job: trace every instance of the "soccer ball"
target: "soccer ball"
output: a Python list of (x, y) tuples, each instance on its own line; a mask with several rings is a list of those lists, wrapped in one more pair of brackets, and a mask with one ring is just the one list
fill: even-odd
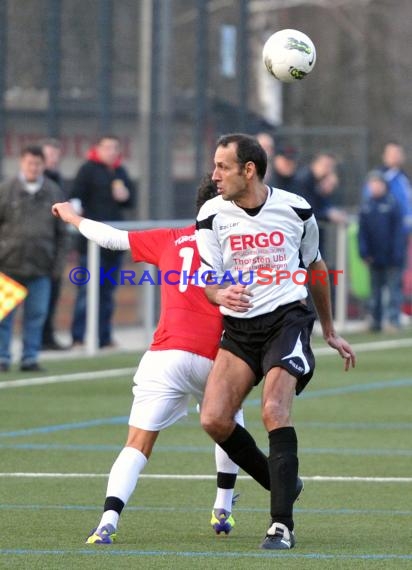
[(316, 49), (311, 39), (305, 34), (297, 30), (289, 29), (283, 29), (271, 35), (266, 42), (264, 46), (262, 55), (264, 64), (269, 72), (277, 79), (287, 83), (302, 79), (313, 70), (316, 60)]

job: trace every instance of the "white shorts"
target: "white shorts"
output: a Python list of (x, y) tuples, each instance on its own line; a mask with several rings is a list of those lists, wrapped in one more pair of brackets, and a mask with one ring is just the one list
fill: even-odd
[(190, 395), (200, 404), (203, 398), (207, 378), (211, 368), (213, 361), (209, 359), (189, 352), (178, 350), (166, 350), (162, 351), (147, 351), (141, 360), (134, 378), (135, 387), (133, 387), (134, 399), (128, 425), (149, 431), (159, 431), (173, 424), (187, 414)]

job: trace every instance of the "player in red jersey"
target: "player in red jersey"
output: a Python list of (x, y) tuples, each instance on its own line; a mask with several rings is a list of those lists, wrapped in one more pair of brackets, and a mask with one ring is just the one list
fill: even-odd
[[(134, 378), (134, 398), (129, 420), (128, 440), (111, 468), (102, 517), (97, 527), (91, 532), (86, 543), (109, 544), (115, 540), (119, 517), (136, 486), (140, 474), (147, 463), (160, 430), (168, 427), (186, 415), (190, 396), (194, 396), (198, 403), (202, 402), (206, 381), (217, 351), (222, 331), (222, 321), (219, 308), (211, 305), (205, 296), (201, 278), (196, 272), (201, 265), (195, 238), (195, 224), (185, 228), (127, 232), (78, 216), (69, 202), (55, 204), (52, 209), (54, 215), (75, 226), (87, 238), (108, 249), (131, 250), (133, 261), (154, 264), (161, 272), (156, 272), (155, 283), (161, 276), (161, 310), (160, 319), (149, 350), (143, 356)], [(238, 468), (220, 447), (216, 445), (217, 491), (211, 522), (214, 531), (228, 534), (235, 524), (231, 512), (233, 494)], [(198, 190), (197, 208), (217, 194), (209, 176)], [(243, 415), (240, 409), (236, 418), (243, 426)]]

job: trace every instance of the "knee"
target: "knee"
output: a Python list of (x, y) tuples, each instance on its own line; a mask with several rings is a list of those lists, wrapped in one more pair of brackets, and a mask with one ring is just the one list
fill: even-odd
[(124, 447), (129, 447), (134, 449), (142, 453), (146, 457), (147, 461), (151, 455), (154, 446), (158, 435), (158, 432), (147, 431), (138, 429), (139, 428), (130, 427), (127, 439)]
[(269, 399), (263, 403), (262, 408), (262, 419), (265, 426), (268, 431), (282, 427), (288, 426), (290, 423), (290, 415), (288, 407), (283, 404), (280, 399)]
[(212, 437), (216, 442), (220, 442), (225, 440), (230, 434), (233, 427), (228, 419), (229, 418), (223, 418), (206, 411), (202, 411), (200, 418), (201, 425), (208, 435)]

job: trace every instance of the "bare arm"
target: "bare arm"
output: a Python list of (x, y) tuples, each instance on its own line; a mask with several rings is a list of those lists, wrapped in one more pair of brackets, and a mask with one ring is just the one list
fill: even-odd
[(248, 291), (246, 286), (241, 284), (233, 285), (224, 288), (217, 284), (215, 285), (207, 285), (205, 289), (206, 296), (210, 302), (216, 305), (220, 305), (237, 312), (245, 312), (253, 306), (251, 305), (249, 298), (253, 295)]
[(330, 346), (338, 351), (341, 357), (345, 359), (345, 370), (349, 370), (350, 366), (354, 367), (356, 363), (356, 355), (348, 342), (337, 334), (334, 328), (332, 314), (330, 289), (327, 266), (323, 260), (320, 260), (311, 264), (308, 269), (309, 277), (309, 285), (313, 300), (318, 314), (322, 329), (324, 339)]

